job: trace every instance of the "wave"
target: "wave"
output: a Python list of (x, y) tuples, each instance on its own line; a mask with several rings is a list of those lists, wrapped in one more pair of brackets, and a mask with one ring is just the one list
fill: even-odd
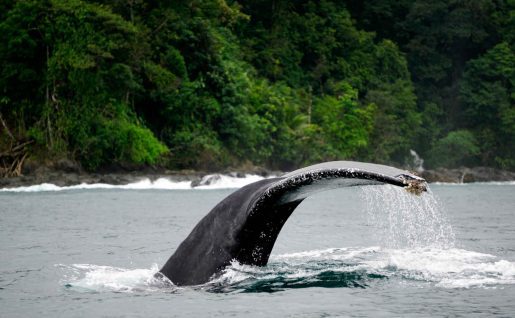
[(198, 182), (186, 181), (173, 181), (167, 178), (159, 178), (153, 181), (147, 178), (136, 182), (123, 185), (115, 185), (102, 183), (88, 184), (84, 183), (70, 186), (59, 186), (49, 183), (44, 183), (37, 185), (26, 186), (11, 188), (1, 188), (0, 192), (37, 192), (60, 191), (82, 190), (99, 189), (145, 190), (180, 190), (199, 189), (203, 190), (216, 189), (224, 189), (239, 188), (265, 178), (261, 176), (248, 174), (243, 177), (237, 177), (226, 175), (213, 174), (205, 176)]
[(156, 263), (147, 269), (128, 269), (108, 266), (104, 266), (88, 264), (80, 264), (68, 265), (58, 264), (55, 266), (64, 272), (64, 276), (61, 281), (66, 288), (72, 288), (77, 291), (86, 292), (101, 292), (106, 291), (131, 293), (136, 292), (174, 292), (178, 288), (168, 280), (154, 277), (154, 274), (158, 272), (158, 267)]
[(197, 186), (194, 187), (194, 189), (221, 189), (236, 188), (240, 188), (251, 183), (264, 179), (264, 177), (257, 175), (246, 174), (245, 177), (236, 177), (228, 175), (216, 174), (208, 175), (203, 177)]
[(85, 264), (65, 265), (56, 265), (65, 272), (62, 283), (65, 287), (84, 292), (101, 292), (105, 291), (116, 292), (178, 292), (185, 288), (199, 289), (209, 292), (241, 292), (245, 293), (262, 292), (276, 292), (291, 289), (316, 287), (329, 288), (370, 288), (378, 284), (394, 284), (407, 281), (422, 285), (429, 284), (437, 288), (487, 288), (510, 284), (515, 284), (515, 262), (499, 259), (495, 256), (456, 248), (446, 249), (429, 248), (409, 249), (390, 249), (378, 247), (364, 248), (335, 248), (278, 255), (272, 255), (269, 264), (264, 267), (244, 265), (234, 262), (219, 275), (204, 285), (180, 288), (174, 285), (166, 278), (160, 279), (153, 277), (158, 270), (158, 266), (154, 264), (149, 269), (129, 269)]
[(492, 255), (474, 252), (456, 248), (448, 249), (425, 248), (419, 249), (385, 249), (377, 247), (367, 248), (342, 248), (281, 255), (272, 257), (270, 265), (263, 268), (234, 264), (226, 270), (218, 280), (221, 286), (228, 285), (225, 289), (247, 291), (265, 291), (270, 288), (278, 291), (294, 287), (360, 287), (365, 288), (377, 283), (390, 280), (412, 281), (416, 283), (431, 284), (440, 288), (465, 288), (494, 287), (498, 285), (515, 284), (515, 263), (499, 259)]

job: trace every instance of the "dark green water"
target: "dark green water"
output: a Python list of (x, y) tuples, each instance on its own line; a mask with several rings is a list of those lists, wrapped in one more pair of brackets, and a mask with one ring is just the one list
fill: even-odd
[[(512, 317), (515, 312), (515, 184), (473, 184), (469, 185), (430, 185), (441, 207), (416, 198), (404, 197), (405, 193), (379, 187), (344, 189), (321, 193), (303, 202), (288, 221), (277, 242), (268, 266), (261, 268), (235, 264), (204, 286), (178, 288), (150, 279), (198, 221), (219, 201), (234, 190), (151, 190), (91, 189), (26, 193), (0, 192), (0, 317), (172, 317), (177, 316), (208, 317), (327, 317), (331, 316), (376, 317), (491, 316)], [(398, 196), (397, 201), (388, 199), (392, 195)]]

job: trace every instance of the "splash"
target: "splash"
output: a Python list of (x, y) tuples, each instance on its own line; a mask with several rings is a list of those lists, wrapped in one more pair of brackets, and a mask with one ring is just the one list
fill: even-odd
[(417, 152), (412, 149), (409, 150), (411, 157), (412, 155), (413, 161), (413, 166), (414, 170), (420, 173), (424, 171), (425, 170), (423, 166), (424, 162), (424, 159), (423, 159), (419, 156)]
[(274, 292), (288, 289), (316, 287), (335, 288), (367, 288), (386, 283), (390, 284), (410, 282), (423, 286), (428, 283), (441, 288), (481, 288), (515, 284), (515, 262), (499, 259), (493, 255), (453, 248), (446, 249), (436, 248), (392, 249), (377, 246), (361, 248), (335, 248), (278, 255), (273, 255), (268, 266), (262, 267), (243, 265), (235, 262), (223, 272), (221, 276), (206, 284), (206, 290), (220, 292), (237, 291), (242, 292)]
[(375, 272), (369, 272), (363, 268), (359, 268), (353, 256), (362, 253), (358, 251), (352, 251), (346, 254), (347, 249), (329, 249), (321, 251), (312, 251), (295, 254), (272, 257), (271, 262), (265, 267), (243, 265), (235, 261), (217, 277), (204, 285), (204, 289), (213, 292), (243, 292), (247, 293), (262, 292), (276, 292), (285, 290), (316, 287), (331, 288), (366, 288), (387, 277)]
[(378, 241), (388, 248), (419, 248), (423, 247), (446, 248), (454, 248), (455, 237), (452, 228), (443, 211), (430, 189), (420, 195), (412, 195), (401, 188), (389, 185), (362, 187), (361, 196), (364, 199), (368, 222), (378, 231), (374, 231)]
[(235, 261), (220, 274), (204, 285), (184, 287), (177, 287), (165, 278), (155, 278), (154, 274), (159, 270), (157, 265), (141, 269), (131, 269), (87, 264), (55, 265), (59, 270), (63, 271), (62, 286), (76, 292), (152, 293), (180, 293), (191, 289), (217, 293), (240, 292), (244, 293), (277, 292), (286, 290), (316, 287), (327, 288), (370, 288), (383, 284), (404, 284), (408, 282), (422, 286), (429, 284), (441, 288), (451, 289), (458, 288), (495, 288), (499, 286), (515, 284), (515, 262), (501, 259), (493, 255), (453, 248), (447, 249), (432, 248), (392, 249), (376, 246), (370, 247), (349, 247), (307, 251), (277, 255), (272, 255), (269, 264), (264, 267), (242, 265)]
[(174, 285), (165, 277), (155, 278), (154, 274), (158, 272), (158, 267), (156, 263), (152, 267), (147, 269), (128, 269), (108, 266), (104, 266), (88, 264), (75, 264), (70, 266), (61, 264), (55, 265), (65, 272), (62, 282), (65, 287), (84, 292), (99, 292), (104, 291), (132, 293), (137, 292), (174, 292), (178, 288)]
[(203, 177), (198, 186), (193, 187), (196, 189), (219, 189), (240, 188), (251, 183), (259, 181), (265, 178), (258, 175), (252, 175), (248, 174), (243, 177), (236, 177), (229, 175), (216, 174), (214, 175), (208, 175)]
[(515, 263), (506, 260), (502, 260), (493, 255), (481, 253), (454, 248), (447, 249), (429, 248), (423, 249), (415, 249), (391, 250), (387, 251), (389, 256), (386, 262), (371, 263), (370, 265), (379, 268), (387, 269), (404, 279), (419, 281), (424, 281), (434, 283), (436, 287), (450, 288), (493, 287), (500, 285), (515, 284)]

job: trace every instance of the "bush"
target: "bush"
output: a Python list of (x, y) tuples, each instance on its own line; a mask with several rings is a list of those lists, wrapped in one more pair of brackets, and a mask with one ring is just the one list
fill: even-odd
[(313, 123), (319, 127), (323, 141), (323, 148), (318, 150), (321, 153), (324, 160), (348, 159), (353, 158), (359, 150), (364, 148), (368, 145), (370, 133), (372, 129), (375, 107), (372, 103), (364, 107), (359, 105), (357, 98), (357, 91), (346, 83), (339, 83), (340, 87), (335, 92), (336, 96), (326, 95), (315, 100), (313, 111)]
[(223, 168), (229, 161), (229, 157), (225, 151), (215, 132), (202, 127), (196, 127), (190, 129), (186, 128), (179, 131), (171, 132), (166, 133), (171, 137), (166, 138), (171, 150), (171, 157), (169, 165), (176, 168), (191, 168), (207, 170), (213, 170)]
[(429, 165), (433, 167), (444, 167), (453, 168), (462, 165), (466, 165), (472, 163), (475, 158), (474, 157), (478, 155), (480, 151), (475, 137), (472, 132), (465, 130), (451, 131), (447, 136), (437, 141), (430, 153)]
[(86, 144), (85, 150), (80, 157), (82, 165), (89, 170), (93, 170), (99, 167), (113, 164), (135, 164), (139, 165), (146, 164), (155, 164), (160, 156), (166, 153), (169, 149), (157, 140), (149, 129), (121, 119), (115, 120), (105, 120), (98, 129), (99, 130)]

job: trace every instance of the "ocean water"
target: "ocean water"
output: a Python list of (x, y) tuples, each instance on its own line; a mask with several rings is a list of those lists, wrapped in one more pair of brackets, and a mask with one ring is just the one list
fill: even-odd
[(264, 267), (247, 266), (235, 263), (207, 284), (191, 287), (177, 287), (165, 281), (156, 281), (153, 276), (202, 217), (217, 203), (240, 186), (259, 177), (249, 176), (245, 179), (223, 177), (210, 186), (194, 189), (187, 183), (175, 184), (167, 180), (143, 181), (128, 186), (89, 185), (61, 188), (51, 185), (41, 185), (0, 191), (0, 317), (241, 317), (371, 317), (420, 317), (451, 316), (456, 317), (515, 316), (515, 183), (492, 183), (459, 185), (431, 184), (429, 193), (415, 196), (392, 186), (368, 186), (327, 191), (309, 198), (300, 205), (286, 224), (278, 239), (268, 265)]

